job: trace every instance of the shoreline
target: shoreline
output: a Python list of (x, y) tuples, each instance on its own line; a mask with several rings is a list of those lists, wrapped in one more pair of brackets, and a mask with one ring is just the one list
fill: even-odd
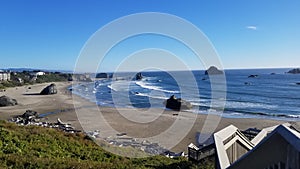
[[(223, 113), (220, 114), (222, 118), (226, 118), (251, 119), (262, 119), (280, 121), (288, 121), (295, 122), (300, 121), (300, 115), (286, 114), (277, 114), (275, 113), (271, 114), (264, 112), (257, 112), (237, 111), (233, 111), (224, 107)], [(84, 96), (84, 94), (76, 92), (73, 91), (72, 94), (95, 104), (96, 104), (96, 102), (90, 98)], [(188, 110), (184, 110), (182, 111), (197, 114), (208, 115), (207, 111), (205, 110), (194, 110), (196, 111)], [(112, 105), (104, 105), (98, 104), (99, 107), (113, 108), (116, 106)], [(162, 107), (155, 107), (155, 109), (160, 109), (166, 111), (174, 111), (170, 109), (166, 109), (163, 105)], [(126, 108), (130, 109), (131, 108), (136, 108), (134, 107), (117, 107), (120, 108)], [(76, 85), (82, 85), (81, 83), (77, 83)], [(210, 108), (205, 106), (203, 106), (208, 109)], [(75, 88), (77, 87), (79, 86), (75, 86)], [(198, 107), (201, 108), (201, 106)], [(94, 82), (89, 82), (92, 83)], [(140, 108), (143, 109), (145, 108)]]
[[(14, 88), (10, 88), (5, 92), (1, 92), (0, 95), (4, 95), (4, 94), (17, 100), (19, 105), (11, 107), (0, 107), (0, 119), (7, 120), (16, 115), (21, 115), (27, 110), (31, 110), (36, 111), (40, 114), (52, 112), (60, 112), (52, 114), (46, 116), (47, 121), (54, 122), (59, 118), (65, 123), (69, 123), (78, 130), (87, 131), (93, 131), (102, 127), (99, 123), (99, 109), (105, 122), (111, 126), (117, 133), (126, 133), (126, 135), (135, 138), (147, 138), (150, 136), (155, 136), (166, 131), (176, 122), (183, 122), (182, 125), (193, 123), (187, 133), (181, 133), (186, 136), (173, 141), (179, 143), (174, 147), (171, 150), (176, 152), (187, 151), (187, 145), (191, 143), (197, 144), (196, 142), (197, 136), (203, 129), (203, 124), (210, 122), (211, 128), (216, 128), (214, 132), (219, 131), (219, 130), (232, 124), (242, 130), (250, 128), (256, 128), (260, 129), (288, 122), (298, 129), (300, 129), (300, 121), (279, 120), (248, 118), (229, 118), (219, 117), (212, 115), (211, 114), (209, 119), (207, 114), (194, 114), (190, 112), (180, 112), (179, 115), (172, 115), (179, 113), (177, 111), (156, 109), (151, 109), (151, 112), (140, 118), (146, 117), (152, 120), (146, 123), (139, 123), (135, 122), (129, 118), (125, 118), (122, 116), (131, 117), (138, 117), (133, 108), (119, 108), (123, 113), (118, 112), (117, 108), (99, 106), (89, 100), (75, 94), (72, 94), (68, 89), (72, 83), (68, 82), (57, 82), (58, 93), (54, 95), (30, 95), (30, 93), (36, 93), (46, 86), (51, 83), (31, 85)], [(170, 138), (179, 134), (181, 130), (179, 127), (178, 130), (169, 132)], [(100, 135), (107, 131), (100, 131)], [(220, 118), (220, 120), (217, 124), (218, 118)], [(148, 109), (140, 109), (144, 111)], [(28, 88), (30, 86), (30, 91)]]

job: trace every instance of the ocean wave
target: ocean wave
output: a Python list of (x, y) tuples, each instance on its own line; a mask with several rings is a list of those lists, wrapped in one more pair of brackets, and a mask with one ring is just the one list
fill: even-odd
[(101, 87), (102, 86), (106, 86), (110, 84), (111, 84), (111, 82), (106, 80), (105, 81), (101, 80), (102, 81), (99, 80), (94, 82), (94, 87), (97, 88)]
[(148, 97), (151, 98), (164, 100), (168, 99), (168, 97), (153, 95), (146, 93), (135, 93), (136, 96)]
[(207, 108), (209, 109), (203, 110), (196, 110), (198, 111), (190, 110), (185, 110), (188, 112), (200, 114), (213, 114), (222, 115), (223, 117), (230, 118), (259, 118), (263, 117), (265, 118), (281, 120), (283, 119), (298, 120), (300, 119), (300, 115), (298, 114), (276, 114), (257, 112), (253, 112), (240, 110), (236, 111), (232, 110), (225, 110), (222, 112)]
[[(288, 118), (293, 119), (300, 118), (300, 116), (298, 113), (297, 115), (293, 114), (289, 114), (277, 113), (279, 114), (272, 113), (258, 112), (254, 112), (242, 110), (234, 110), (227, 108), (226, 107), (225, 111), (227, 115), (233, 114), (237, 114), (237, 113), (242, 115), (246, 115), (261, 116), (269, 117), (282, 118)], [(241, 117), (240, 115), (239, 117)]]
[(276, 105), (272, 105), (261, 103), (246, 102), (234, 101), (226, 101), (226, 107), (231, 108), (260, 108), (271, 109), (275, 109), (279, 107)]
[(168, 93), (175, 94), (179, 94), (180, 92), (176, 90), (169, 90), (163, 89), (160, 87), (153, 85), (153, 84), (142, 81), (137, 81), (135, 84), (141, 87), (146, 89), (158, 91)]
[[(247, 102), (236, 101), (226, 100), (228, 101), (224, 101), (226, 109), (227, 108), (235, 109), (240, 108), (256, 108), (271, 109), (275, 109), (279, 107), (277, 105), (273, 105), (261, 103)], [(210, 106), (211, 102), (211, 100), (210, 98), (206, 98), (204, 99), (198, 99), (186, 100), (190, 102), (191, 102), (192, 105), (199, 106)]]
[(129, 89), (130, 81), (114, 81), (116, 82), (112, 82), (106, 86), (108, 87), (108, 88), (116, 92), (124, 91), (128, 91)]

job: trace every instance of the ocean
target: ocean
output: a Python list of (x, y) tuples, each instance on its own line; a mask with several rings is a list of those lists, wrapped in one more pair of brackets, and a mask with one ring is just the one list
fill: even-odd
[[(133, 74), (127, 73), (115, 74), (113, 78), (97, 80), (91, 83), (82, 83), (72, 87), (73, 93), (90, 100), (101, 106), (135, 108), (160, 108), (165, 109), (164, 101), (173, 95), (188, 101), (198, 109), (186, 110), (192, 113), (199, 113), (206, 114), (211, 107), (211, 84), (209, 76), (205, 75), (204, 71), (192, 71), (192, 75), (197, 83), (191, 83), (194, 81), (187, 77), (188, 72), (176, 71), (178, 72), (142, 72), (143, 80), (135, 80)], [(248, 70), (225, 70), (226, 84), (227, 90), (220, 92), (225, 92), (226, 96), (226, 100), (224, 110), (222, 116), (230, 118), (260, 118), (286, 120), (296, 121), (300, 120), (300, 84), (300, 74), (287, 74), (288, 69), (250, 69)], [(259, 75), (253, 78), (248, 75)]]

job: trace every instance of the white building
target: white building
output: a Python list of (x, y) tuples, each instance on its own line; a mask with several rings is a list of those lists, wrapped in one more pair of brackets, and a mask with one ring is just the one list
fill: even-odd
[(0, 81), (10, 81), (11, 80), (11, 76), (9, 72), (5, 72), (0, 70)]
[(41, 76), (45, 75), (45, 72), (40, 72), (42, 71), (38, 72), (34, 72), (30, 73), (32, 75), (30, 76), (38, 77), (36, 76)]

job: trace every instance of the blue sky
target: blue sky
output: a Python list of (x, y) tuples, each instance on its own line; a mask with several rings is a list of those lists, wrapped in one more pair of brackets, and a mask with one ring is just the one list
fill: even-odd
[[(145, 12), (160, 12), (172, 14), (187, 20), (197, 26), (209, 39), (217, 51), (224, 68), (230, 69), (235, 68), (261, 68), (284, 67), (300, 67), (300, 0), (229, 0), (223, 1), (209, 0), (193, 0), (189, 1), (161, 0), (81, 0), (1, 0), (0, 5), (0, 68), (19, 67), (73, 70), (79, 53), (90, 36), (103, 26), (116, 19), (131, 14)], [(114, 67), (116, 60), (120, 60), (127, 55), (126, 50), (111, 52), (103, 69), (108, 71)], [(188, 52), (180, 55), (181, 59), (186, 60), (192, 69), (201, 69), (203, 66), (188, 59)], [(175, 46), (172, 50), (174, 43), (170, 41), (165, 44), (155, 43), (155, 47), (176, 51)], [(142, 43), (137, 39), (129, 41), (127, 45), (137, 45)], [(153, 47), (152, 43), (145, 43), (143, 47)], [(118, 52), (118, 55), (111, 55)]]

